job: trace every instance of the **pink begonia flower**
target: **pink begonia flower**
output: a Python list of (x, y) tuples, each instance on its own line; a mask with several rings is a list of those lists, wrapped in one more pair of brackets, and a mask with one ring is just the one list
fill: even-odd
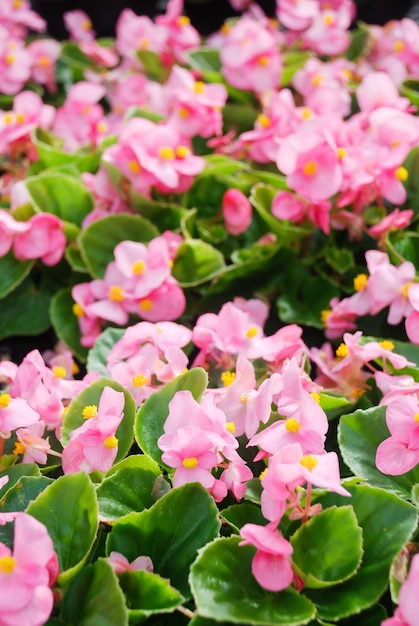
[(184, 313), (186, 306), (186, 298), (184, 293), (175, 279), (171, 276), (166, 279), (164, 283), (148, 294), (146, 298), (140, 300), (137, 308), (130, 310), (145, 320), (150, 322), (171, 321), (178, 319)]
[(106, 46), (100, 45), (97, 41), (94, 40), (90, 41), (84, 41), (79, 43), (80, 50), (90, 59), (97, 64), (109, 68), (115, 67), (119, 61), (119, 57), (115, 50)]
[(10, 39), (9, 34), (5, 28), (0, 24), (0, 91), (5, 94), (12, 95), (16, 94), (21, 91), (24, 85), (30, 79), (31, 65), (31, 60), (29, 54), (21, 40), (17, 39)]
[(40, 258), (44, 264), (50, 266), (55, 265), (60, 261), (63, 256), (67, 242), (63, 227), (62, 221), (55, 215), (48, 213), (39, 213), (30, 218), (28, 223), (30, 228), (27, 232), (21, 233), (16, 236), (13, 243), (13, 252), (17, 259), (24, 260)]
[(158, 381), (164, 383), (169, 382), (187, 370), (189, 360), (185, 353), (179, 348), (174, 346), (167, 349), (162, 357), (153, 361), (153, 371)]
[(280, 23), (290, 30), (301, 31), (306, 30), (311, 24), (314, 18), (319, 12), (319, 3), (315, 0), (292, 0), (276, 0), (276, 14)]
[(50, 587), (54, 584), (59, 572), (57, 555), (54, 549), (52, 540), (43, 524), (28, 514), (22, 512), (12, 513), (14, 525), (13, 552), (5, 544), (0, 542), (0, 585), (2, 592), (0, 596), (0, 612), (2, 623), (6, 626), (42, 626), (48, 619), (52, 611), (54, 602), (53, 593)]
[(399, 397), (388, 405), (386, 411), (386, 420), (391, 436), (380, 443), (377, 449), (376, 456), (376, 466), (382, 473), (392, 475), (401, 475), (413, 469), (419, 462), (419, 422), (417, 418), (419, 411), (419, 406), (417, 400), (410, 396), (405, 397)]
[(131, 562), (122, 554), (113, 550), (109, 555), (108, 560), (112, 567), (114, 571), (118, 574), (127, 571), (133, 572), (134, 571), (141, 571), (154, 572), (154, 567), (151, 558), (147, 556), (140, 556), (135, 559)]
[(282, 70), (282, 60), (276, 40), (264, 23), (244, 16), (229, 29), (221, 48), (220, 55), (222, 66), (222, 72), (227, 82), (234, 87), (259, 93), (269, 89), (276, 90), (279, 86)]
[(269, 591), (276, 592), (284, 590), (292, 583), (294, 576), (292, 565), (291, 555), (293, 551), (293, 547), (282, 535), (281, 531), (277, 529), (275, 524), (269, 524), (266, 526), (259, 526), (255, 524), (247, 523), (240, 529), (240, 535), (243, 539), (239, 545), (251, 545), (255, 546), (257, 550), (252, 562), (252, 572), (260, 586)]
[[(386, 253), (381, 253), (384, 255), (382, 263), (370, 274), (367, 287), (371, 297), (371, 308), (370, 313), (374, 315), (389, 305), (389, 309), (387, 320), (389, 324), (396, 325), (400, 323), (402, 319), (408, 315), (413, 308), (409, 300), (408, 293), (409, 287), (416, 277), (416, 270), (414, 264), (408, 261), (403, 262), (397, 267), (391, 264)], [(370, 258), (370, 254), (366, 253), (366, 258)]]
[(163, 15), (159, 15), (154, 19), (157, 26), (161, 27), (165, 35), (165, 51), (162, 59), (165, 65), (171, 64), (176, 61), (184, 64), (188, 62), (185, 52), (190, 49), (197, 48), (201, 45), (201, 37), (199, 33), (190, 22), (190, 19), (182, 14), (184, 4), (183, 0), (170, 0), (167, 4), (166, 11)]
[(129, 391), (135, 401), (138, 408), (142, 403), (154, 390), (152, 382), (152, 374), (151, 363), (141, 355), (136, 355), (123, 362), (116, 363), (109, 367), (111, 377)]
[(11, 431), (15, 430), (22, 427), (29, 426), (39, 421), (40, 417), (37, 411), (34, 410), (24, 399), (18, 398), (14, 398), (8, 393), (4, 392), (0, 394), (0, 437), (7, 438), (9, 437)]
[(285, 174), (288, 186), (296, 191), (305, 198), (314, 202), (329, 199), (339, 191), (343, 179), (342, 170), (336, 148), (329, 139), (320, 134), (308, 132), (306, 133), (300, 132), (291, 135), (281, 141), (276, 161), (278, 169)]
[(61, 52), (61, 46), (59, 42), (53, 39), (42, 38), (28, 43), (27, 50), (30, 55), (32, 63), (31, 66), (31, 77), (35, 82), (46, 86), (51, 93), (56, 93), (56, 76), (55, 74), (56, 64)]
[(419, 626), (419, 617), (417, 609), (417, 592), (419, 581), (419, 555), (415, 554), (412, 558), (410, 565), (408, 574), (400, 589), (398, 596), (398, 607), (395, 612), (394, 617), (384, 620), (380, 626)]
[(36, 12), (31, 7), (31, 2), (28, 0), (2, 0), (0, 7), (0, 24), (5, 26), (12, 35), (23, 39), (27, 36), (29, 29), (37, 32), (45, 32), (47, 24), (45, 20)]
[(356, 91), (356, 96), (360, 110), (366, 114), (380, 107), (390, 107), (401, 110), (407, 111), (411, 105), (409, 99), (400, 96), (397, 87), (394, 82), (386, 72), (372, 72), (364, 76)]
[(164, 89), (170, 114), (168, 120), (169, 124), (176, 128), (182, 136), (190, 138), (196, 135), (200, 135), (204, 137), (209, 137), (222, 134), (223, 119), (221, 111), (226, 102), (228, 94), (224, 85), (213, 83), (207, 84), (196, 79), (190, 71), (185, 68), (174, 66)]
[(55, 116), (55, 109), (50, 105), (45, 105), (39, 95), (32, 91), (24, 90), (15, 96), (13, 104), (12, 110), (6, 111), (0, 113), (0, 149), (5, 152), (10, 152), (15, 142), (29, 141), (31, 132), (37, 127), (47, 129), (51, 127)]
[(166, 242), (162, 238), (158, 237), (150, 241), (147, 245), (142, 243), (133, 241), (123, 241), (116, 245), (114, 250), (115, 264), (118, 269), (126, 279), (124, 289), (132, 296), (138, 298), (142, 298), (149, 295), (151, 291), (162, 285), (166, 279), (170, 276), (170, 270), (171, 262)]
[(227, 469), (223, 470), (220, 476), (220, 480), (226, 485), (227, 490), (231, 491), (236, 500), (241, 500), (245, 494), (247, 488), (245, 482), (253, 478), (253, 475), (251, 470), (245, 462), (236, 462), (232, 461), (229, 464)]
[(105, 387), (101, 395), (98, 406), (94, 407), (93, 416), (87, 416), (86, 421), (78, 428), (71, 432), (69, 442), (64, 448), (62, 454), (62, 467), (65, 474), (83, 471), (90, 473), (94, 471), (106, 472), (110, 469), (116, 457), (118, 450), (118, 440), (116, 436), (116, 431), (124, 416), (123, 412), (125, 400), (123, 393), (116, 391), (110, 387)]
[(409, 339), (412, 343), (419, 344), (419, 283), (413, 283), (408, 286), (407, 291), (408, 298), (413, 310), (407, 315), (405, 322), (405, 328), (407, 335)]
[(0, 257), (4, 256), (9, 252), (12, 247), (15, 236), (19, 233), (23, 233), (28, 231), (30, 227), (28, 222), (20, 222), (14, 219), (14, 217), (6, 210), (1, 209), (0, 212)]
[(32, 463), (47, 464), (47, 457), (51, 449), (48, 437), (46, 440), (42, 437), (45, 429), (45, 425), (42, 421), (38, 421), (27, 428), (20, 428), (16, 430), (17, 441), (13, 453), (15, 455), (23, 454), (22, 463)]
[(344, 53), (349, 46), (351, 39), (348, 32), (352, 19), (352, 5), (351, 0), (341, 4), (339, 8), (329, 8), (321, 10), (314, 18), (308, 29), (302, 33), (302, 46), (308, 48), (320, 55), (339, 55)]
[(89, 283), (79, 283), (72, 288), (72, 297), (74, 301), (72, 309), (73, 314), (76, 316), (81, 334), (81, 345), (89, 348), (93, 346), (102, 329), (103, 320), (101, 320), (95, 315), (87, 315), (85, 310), (87, 305), (93, 303), (94, 297)]
[(166, 34), (163, 28), (152, 21), (149, 17), (144, 15), (138, 16), (129, 8), (126, 8), (120, 14), (116, 26), (116, 47), (119, 53), (126, 59), (133, 63), (137, 68), (141, 68), (141, 64), (136, 55), (137, 51), (148, 50), (154, 52), (160, 56), (164, 51), (166, 40)]
[(390, 232), (403, 229), (409, 226), (414, 215), (414, 211), (409, 209), (405, 210), (400, 210), (399, 208), (395, 208), (379, 222), (368, 229), (368, 232), (371, 236), (381, 238), (386, 234)]
[(248, 198), (239, 189), (231, 188), (226, 191), (223, 195), (222, 202), (222, 213), (226, 229), (229, 234), (235, 235), (239, 235), (245, 232), (250, 226), (252, 219), (252, 207)]
[(92, 41), (95, 37), (95, 33), (93, 29), (92, 23), (87, 13), (77, 8), (76, 10), (68, 11), (63, 14), (63, 17), (65, 28), (69, 31), (70, 39), (80, 42), (87, 41)]

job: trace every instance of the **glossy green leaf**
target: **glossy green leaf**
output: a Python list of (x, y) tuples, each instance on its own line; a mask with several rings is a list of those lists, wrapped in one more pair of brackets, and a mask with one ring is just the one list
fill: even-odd
[(60, 476), (40, 494), (27, 508), (27, 512), (43, 523), (53, 541), (59, 564), (60, 580), (65, 583), (84, 563), (93, 545), (98, 527), (98, 506), (95, 492), (92, 482), (84, 472)]
[(41, 475), (40, 470), (38, 465), (33, 463), (31, 464), (17, 464), (12, 466), (7, 469), (0, 472), (0, 479), (8, 476), (9, 480), (4, 486), (0, 488), (0, 503), (3, 503), (3, 498), (8, 491), (25, 476), (40, 477)]
[(151, 80), (164, 81), (167, 71), (163, 65), (161, 61), (160, 56), (155, 52), (151, 50), (143, 49), (141, 50), (137, 50), (136, 54), (140, 60), (144, 67), (144, 69), (147, 75)]
[[(319, 618), (326, 621), (334, 621), (354, 615), (377, 604), (379, 599), (388, 587), (389, 573), (393, 560), (397, 556), (411, 536), (417, 524), (417, 509), (390, 492), (364, 485), (354, 486), (345, 485), (352, 495), (350, 502), (363, 533), (363, 554), (362, 563), (356, 574), (346, 581), (330, 589), (306, 590), (307, 594), (316, 605)], [(318, 498), (325, 508), (332, 506), (346, 506), (349, 499), (330, 492)]]
[(190, 239), (183, 242), (177, 250), (176, 256), (172, 270), (172, 274), (179, 282), (181, 287), (190, 287), (199, 285), (210, 280), (222, 272), (225, 267), (225, 263), (223, 255), (215, 248), (209, 244), (197, 239)]
[(400, 86), (400, 90), (401, 94), (409, 99), (411, 103), (417, 107), (419, 106), (419, 80), (411, 78), (402, 82)]
[(113, 328), (111, 327), (104, 330), (95, 342), (95, 345), (89, 350), (86, 367), (88, 372), (98, 371), (100, 375), (106, 377), (110, 375), (110, 373), (106, 367), (107, 357), (111, 349), (118, 340), (122, 337), (125, 332), (125, 329)]
[(220, 54), (218, 49), (202, 46), (204, 47), (197, 47), (190, 51), (186, 51), (186, 57), (192, 68), (204, 71), (220, 72), (221, 68)]
[(298, 573), (307, 588), (319, 588), (333, 586), (353, 576), (361, 563), (362, 555), (362, 530), (358, 525), (353, 508), (349, 505), (340, 507), (332, 507), (321, 512), (300, 527), (291, 538), (291, 543), (294, 549), (292, 559)]
[(346, 248), (339, 248), (335, 246), (327, 246), (324, 252), (325, 259), (329, 266), (340, 274), (344, 274), (345, 273), (352, 268), (353, 268), (355, 263), (353, 253)]
[(218, 621), (264, 626), (287, 626), (305, 624), (314, 617), (315, 609), (312, 603), (307, 598), (291, 589), (276, 593), (268, 592), (258, 584), (251, 571), (251, 563), (256, 549), (251, 546), (238, 546), (242, 538), (233, 536), (215, 540), (200, 551), (198, 556), (191, 569), (190, 584), (199, 615)]
[(117, 576), (106, 559), (100, 559), (92, 565), (86, 566), (70, 583), (64, 594), (62, 606), (62, 614), (65, 624), (69, 626), (128, 626), (128, 611), (126, 607), (124, 595), (119, 585)]
[(33, 206), (37, 212), (46, 212), (51, 213), (68, 222), (72, 222), (78, 226), (81, 226), (83, 219), (93, 210), (93, 198), (91, 194), (83, 183), (71, 176), (62, 173), (54, 172), (49, 173), (43, 173), (37, 176), (27, 179), (25, 183), (31, 198)]
[(79, 172), (89, 171), (94, 173), (98, 169), (101, 155), (100, 151), (94, 150), (93, 151), (87, 148), (71, 153), (62, 150), (63, 143), (62, 139), (55, 136), (46, 130), (40, 128), (36, 128), (31, 135), (32, 140), (37, 148), (41, 162), (45, 164), (48, 168), (70, 164), (74, 164)]
[(189, 569), (196, 557), (196, 551), (217, 536), (220, 526), (218, 511), (213, 499), (199, 483), (190, 483), (172, 490), (158, 501), (149, 509), (139, 513), (131, 513), (115, 523), (108, 537), (106, 546), (107, 552), (116, 551), (124, 555), (130, 562), (139, 556), (149, 556), (153, 563), (155, 572), (165, 578), (187, 598), (190, 594), (188, 582)]
[(118, 214), (101, 218), (92, 223), (81, 233), (79, 242), (82, 256), (93, 278), (103, 278), (107, 265), (114, 260), (114, 249), (117, 244), (123, 241), (127, 240), (145, 243), (158, 236), (159, 232), (152, 223), (138, 215), (122, 214)]
[(325, 279), (319, 276), (313, 276), (308, 278), (307, 282), (303, 284), (296, 294), (291, 294), (285, 293), (278, 298), (277, 303), (278, 311), (280, 319), (286, 323), (294, 323), (301, 324), (316, 328), (323, 328), (323, 324), (321, 320), (321, 312), (329, 307), (330, 300), (334, 297), (338, 295), (339, 291), (335, 286)]
[(70, 266), (74, 271), (87, 274), (88, 270), (85, 263), (81, 256), (80, 250), (78, 244), (75, 242), (71, 242), (73, 243), (68, 244), (65, 251), (65, 257)]
[(129, 615), (131, 624), (137, 622), (139, 618), (146, 618), (152, 615), (162, 613), (172, 613), (184, 600), (182, 596), (176, 589), (171, 586), (169, 581), (154, 573), (143, 571), (135, 571), (133, 572), (123, 572), (119, 577), (119, 583), (126, 597), (127, 606), (129, 607)]
[(158, 439), (164, 432), (164, 424), (167, 418), (169, 411), (168, 405), (171, 400), (177, 391), (184, 390), (190, 390), (195, 400), (199, 402), (206, 388), (208, 380), (206, 372), (200, 368), (194, 368), (179, 376), (174, 380), (164, 385), (161, 390), (155, 392), (142, 404), (137, 413), (135, 424), (135, 437), (137, 442), (141, 449), (159, 464), (164, 465), (161, 460), (162, 453), (157, 444)]
[(320, 392), (319, 395), (319, 403), (321, 407), (325, 411), (329, 411), (349, 406), (352, 404), (345, 396), (335, 395), (330, 393)]
[[(11, 292), (24, 280), (31, 270), (34, 264), (34, 261), (20, 261), (15, 258), (12, 251), (9, 251), (6, 255), (0, 258), (0, 274), (2, 278), (0, 286), (0, 298), (3, 298)], [(2, 307), (4, 306), (2, 302)]]
[(22, 476), (18, 482), (11, 488), (7, 492), (0, 500), (0, 512), (25, 511), (30, 502), (31, 502), (48, 486), (54, 481), (49, 478), (41, 476)]
[(221, 517), (237, 534), (246, 523), (251, 523), (259, 525), (264, 525), (268, 522), (263, 516), (260, 507), (246, 502), (240, 502), (242, 503), (230, 505), (220, 512)]
[[(29, 275), (10, 293), (1, 301), (0, 330), (0, 339), (12, 336), (33, 335), (37, 335), (46, 331), (51, 325), (49, 310), (52, 294), (52, 289), (43, 283), (37, 287)], [(0, 272), (1, 270), (1, 263), (2, 259), (0, 259)]]
[(338, 440), (343, 459), (346, 464), (354, 474), (368, 481), (371, 485), (383, 488), (406, 499), (410, 499), (412, 486), (419, 481), (419, 465), (408, 473), (398, 476), (383, 475), (376, 467), (375, 462), (376, 451), (380, 443), (390, 435), (385, 418), (385, 407), (375, 407), (367, 410), (359, 409), (353, 413), (342, 416), (339, 423)]
[(103, 391), (105, 387), (110, 387), (115, 390), (124, 394), (125, 398), (125, 402), (123, 412), (124, 416), (116, 432), (116, 436), (118, 440), (118, 452), (116, 458), (116, 462), (126, 456), (132, 445), (134, 437), (133, 428), (135, 416), (135, 403), (128, 391), (115, 381), (107, 378), (102, 378), (87, 387), (70, 402), (65, 414), (61, 431), (61, 442), (63, 446), (67, 445), (69, 441), (71, 432), (82, 425), (84, 422), (84, 418), (82, 414), (83, 409), (87, 406), (95, 405), (98, 406)]
[(72, 351), (77, 357), (82, 362), (86, 361), (88, 350), (80, 344), (81, 335), (77, 318), (74, 314), (72, 309), (75, 302), (71, 294), (71, 288), (63, 288), (57, 292), (51, 301), (50, 312), (50, 317), (52, 325), (56, 334)]
[(145, 455), (131, 455), (112, 467), (111, 471), (107, 473), (97, 489), (100, 516), (102, 520), (110, 522), (117, 520), (127, 514), (133, 512), (139, 512), (152, 506), (155, 502), (153, 491), (157, 477), (161, 475), (160, 467), (149, 457)]

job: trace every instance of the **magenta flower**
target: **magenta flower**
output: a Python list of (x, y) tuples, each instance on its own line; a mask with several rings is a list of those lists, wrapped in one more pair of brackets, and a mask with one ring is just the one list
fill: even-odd
[(231, 188), (224, 193), (222, 200), (222, 212), (227, 232), (233, 235), (239, 235), (245, 232), (250, 226), (252, 219), (252, 208), (249, 200), (239, 189)]
[(14, 529), (13, 552), (4, 544), (0, 542), (0, 607), (1, 623), (7, 626), (41, 626), (47, 622), (53, 607), (53, 593), (50, 587), (56, 580), (58, 573), (58, 562), (52, 541), (44, 525), (27, 513), (13, 513), (14, 521)]
[(243, 540), (239, 545), (251, 545), (255, 546), (257, 550), (252, 562), (252, 572), (257, 581), (263, 588), (273, 592), (281, 591), (287, 588), (292, 582), (294, 577), (291, 556), (293, 549), (290, 543), (282, 536), (281, 531), (276, 528), (276, 524), (269, 524), (266, 526), (259, 526), (255, 524), (247, 523), (241, 528), (240, 533)]

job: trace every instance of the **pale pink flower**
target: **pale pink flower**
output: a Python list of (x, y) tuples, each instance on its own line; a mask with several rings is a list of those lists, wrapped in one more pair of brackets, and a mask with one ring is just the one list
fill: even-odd
[(222, 202), (222, 212), (226, 229), (229, 234), (235, 235), (239, 235), (245, 232), (250, 226), (252, 219), (252, 208), (249, 200), (239, 189), (231, 188), (226, 191), (223, 195)]
[(286, 0), (277, 0), (276, 5), (276, 13), (279, 21), (287, 28), (294, 31), (302, 31), (307, 29), (312, 24), (313, 20), (319, 12), (319, 3), (315, 0)]
[(2, 151), (7, 152), (11, 151), (15, 142), (29, 142), (31, 133), (37, 126), (46, 129), (51, 128), (55, 115), (55, 109), (50, 105), (45, 105), (39, 95), (32, 91), (24, 90), (15, 96), (12, 109), (8, 111), (1, 112), (0, 117), (0, 147)]
[(23, 233), (28, 231), (30, 227), (27, 222), (20, 222), (14, 219), (14, 217), (6, 210), (0, 210), (0, 257), (2, 257), (8, 253), (12, 247), (15, 236), (19, 233)]
[(387, 318), (388, 323), (394, 325), (400, 323), (402, 319), (408, 315), (413, 308), (408, 296), (408, 292), (410, 285), (416, 279), (416, 269), (412, 262), (406, 261), (396, 267), (390, 263), (386, 254), (382, 252), (384, 262), (374, 269), (368, 280), (368, 290), (371, 297), (371, 306), (370, 313), (374, 315), (389, 305), (389, 310)]
[(31, 61), (29, 53), (20, 39), (11, 39), (6, 29), (0, 23), (0, 91), (5, 94), (13, 95), (21, 91), (25, 83), (29, 80), (31, 69)]
[(400, 110), (406, 111), (411, 107), (410, 102), (407, 98), (399, 96), (399, 92), (394, 82), (386, 72), (372, 72), (364, 76), (356, 91), (356, 95), (359, 107), (363, 113), (368, 113), (380, 107), (391, 107)]
[(92, 23), (87, 13), (80, 9), (77, 9), (65, 12), (63, 15), (64, 24), (67, 30), (69, 31), (70, 39), (80, 42), (91, 41), (95, 38), (95, 34)]
[(74, 301), (72, 309), (73, 314), (76, 316), (81, 335), (81, 345), (89, 348), (93, 346), (97, 338), (100, 334), (102, 330), (103, 320), (93, 313), (89, 315), (86, 312), (86, 306), (88, 306), (94, 302), (94, 297), (90, 283), (79, 283), (72, 288), (72, 297)]
[(27, 36), (29, 29), (37, 32), (44, 32), (46, 29), (46, 22), (38, 13), (31, 9), (31, 2), (28, 0), (2, 0), (0, 7), (0, 24), (5, 26), (12, 35), (23, 39)]
[(160, 56), (163, 52), (165, 48), (166, 38), (166, 34), (163, 28), (155, 23), (146, 15), (136, 15), (130, 8), (126, 8), (121, 12), (116, 25), (116, 46), (119, 53), (138, 68), (141, 68), (141, 64), (136, 55), (137, 51), (148, 50), (154, 52)]
[(136, 403), (137, 407), (154, 391), (152, 376), (151, 363), (140, 354), (130, 358), (126, 361), (117, 363), (109, 367), (111, 377), (127, 389), (133, 397)]
[(236, 462), (232, 461), (224, 471), (220, 474), (220, 479), (232, 493), (236, 500), (241, 500), (245, 494), (247, 488), (245, 482), (253, 478), (253, 475), (251, 470), (245, 462)]
[(31, 463), (46, 464), (48, 454), (50, 454), (51, 448), (49, 441), (49, 438), (45, 439), (43, 437), (45, 425), (42, 421), (39, 421), (26, 428), (20, 428), (16, 430), (16, 435), (18, 442), (13, 453), (16, 455), (23, 454), (22, 463)]
[(163, 59), (166, 65), (176, 61), (185, 64), (188, 60), (185, 53), (187, 50), (200, 47), (201, 41), (201, 37), (199, 33), (191, 23), (189, 18), (182, 14), (184, 1), (182, 0), (168, 0), (165, 14), (157, 16), (155, 20), (156, 25), (162, 28), (165, 35), (166, 50)]
[(13, 513), (14, 526), (13, 553), (4, 543), (0, 543), (0, 585), (2, 591), (0, 595), (0, 612), (2, 623), (8, 626), (41, 626), (46, 623), (52, 611), (54, 602), (53, 593), (51, 589), (58, 575), (58, 561), (52, 541), (44, 525), (33, 517), (23, 512)]
[(56, 90), (56, 78), (55, 74), (56, 64), (61, 52), (61, 46), (59, 42), (54, 39), (45, 38), (43, 39), (38, 39), (28, 43), (27, 50), (30, 55), (32, 63), (31, 68), (31, 76), (34, 81), (42, 85), (45, 85), (50, 92), (54, 93)]
[(380, 626), (419, 626), (419, 619), (417, 609), (417, 592), (419, 581), (419, 555), (415, 554), (412, 558), (410, 565), (408, 574), (400, 589), (398, 596), (398, 607), (395, 612), (394, 617), (384, 620)]
[(379, 471), (385, 474), (394, 475), (401, 475), (413, 469), (419, 462), (419, 421), (417, 417), (419, 413), (419, 406), (417, 400), (410, 396), (405, 397), (399, 397), (388, 405), (386, 411), (386, 420), (391, 436), (380, 443), (377, 449), (376, 456), (376, 465)]
[(132, 241), (121, 241), (114, 249), (115, 264), (118, 269), (125, 278), (124, 285), (124, 290), (132, 296), (136, 298), (142, 298), (149, 295), (151, 291), (162, 285), (166, 279), (170, 276), (170, 259), (166, 242), (161, 237), (157, 237), (149, 242), (147, 246), (143, 243)]
[(302, 33), (302, 45), (313, 50), (320, 55), (339, 55), (344, 53), (350, 44), (351, 39), (348, 32), (352, 19), (352, 8), (350, 1), (342, 3), (340, 7), (335, 9), (329, 8), (320, 11), (314, 18), (308, 29)]
[(412, 210), (400, 210), (399, 208), (395, 208), (379, 222), (368, 229), (368, 233), (374, 237), (382, 238), (386, 234), (393, 231), (403, 229), (409, 226), (414, 213)]
[(29, 426), (39, 421), (40, 417), (37, 411), (34, 410), (24, 399), (11, 397), (10, 393), (2, 393), (0, 396), (0, 437), (7, 438), (10, 436), (11, 431), (15, 430), (22, 427)]
[(133, 572), (134, 571), (143, 571), (152, 572), (154, 571), (154, 567), (150, 557), (146, 556), (140, 556), (135, 559), (131, 562), (122, 554), (115, 551), (112, 551), (109, 555), (108, 560), (112, 567), (114, 571), (118, 574), (127, 571)]
[(265, 526), (259, 526), (255, 524), (247, 523), (241, 528), (240, 533), (243, 540), (239, 545), (251, 545), (255, 546), (257, 550), (252, 562), (252, 572), (258, 583), (265, 589), (269, 591), (276, 592), (284, 590), (292, 583), (294, 576), (292, 568), (292, 564), (291, 555), (293, 551), (292, 545), (283, 537), (281, 531), (276, 528), (276, 523)]
[(55, 215), (48, 213), (39, 213), (30, 218), (28, 223), (30, 227), (28, 231), (16, 235), (13, 244), (13, 250), (16, 257), (20, 260), (24, 260), (40, 258), (44, 264), (50, 266), (55, 265), (60, 261), (63, 256), (67, 242), (62, 221)]
[(138, 304), (132, 312), (134, 312), (146, 321), (155, 322), (176, 320), (184, 313), (186, 306), (186, 298), (184, 293), (175, 279), (170, 275), (164, 282), (164, 283), (149, 293), (147, 297), (139, 300)]

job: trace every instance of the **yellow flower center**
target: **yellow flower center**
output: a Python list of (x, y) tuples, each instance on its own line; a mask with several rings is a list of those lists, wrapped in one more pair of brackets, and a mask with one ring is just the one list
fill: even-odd
[(403, 51), (405, 48), (405, 43), (401, 40), (396, 40), (393, 44), (393, 48), (394, 52), (398, 53)]
[(303, 173), (307, 176), (313, 176), (317, 173), (318, 169), (318, 164), (314, 161), (307, 161), (303, 167)]
[(188, 109), (185, 107), (181, 107), (178, 111), (178, 115), (184, 119), (190, 117), (190, 113)]
[(321, 311), (320, 319), (324, 326), (328, 325), (327, 324), (327, 321), (332, 312), (332, 310), (330, 309), (326, 309)]
[(57, 378), (65, 378), (67, 373), (64, 367), (60, 366), (56, 366), (52, 368), (52, 371)]
[(140, 387), (146, 385), (148, 381), (148, 377), (142, 374), (138, 375), (137, 375), (132, 378), (132, 382), (135, 387)]
[(148, 49), (149, 45), (149, 40), (147, 37), (143, 37), (142, 39), (141, 37), (139, 44), (139, 48), (143, 50)]
[(314, 86), (316, 87), (320, 85), (324, 80), (324, 76), (320, 74), (317, 74), (312, 77), (311, 81), (313, 85)]
[(1, 557), (0, 558), (0, 571), (4, 573), (10, 573), (15, 569), (16, 565), (16, 560), (11, 556), (5, 555)]
[(197, 458), (195, 457), (190, 457), (183, 459), (182, 464), (185, 468), (190, 469), (194, 469), (198, 464), (199, 463)]
[(329, 13), (327, 13), (323, 16), (323, 20), (326, 26), (331, 26), (335, 24), (335, 19), (333, 15)]
[(228, 422), (227, 421), (226, 426), (227, 431), (233, 434), (236, 430), (236, 426), (235, 426), (234, 422)]
[(139, 302), (139, 307), (141, 310), (148, 311), (152, 309), (153, 307), (153, 302), (149, 299), (145, 299)]
[(162, 159), (167, 160), (171, 160), (175, 159), (175, 153), (172, 147), (168, 146), (164, 146), (159, 148), (159, 154)]
[(109, 436), (103, 442), (105, 447), (109, 449), (113, 449), (117, 447), (118, 445), (118, 438), (117, 440), (116, 436)]
[(46, 56), (43, 56), (38, 59), (38, 65), (41, 67), (48, 67), (51, 65), (51, 61), (50, 58)]
[(268, 56), (260, 56), (258, 60), (258, 65), (262, 67), (266, 67), (269, 63), (269, 59), (270, 60)]
[(401, 289), (403, 299), (408, 299), (408, 297), (409, 287), (410, 287), (412, 283), (410, 282), (406, 284), (402, 287), (402, 291)]
[(287, 431), (292, 433), (296, 433), (300, 430), (300, 425), (298, 421), (294, 418), (288, 418), (285, 422), (285, 427)]
[(11, 54), (7, 54), (5, 58), (6, 63), (9, 65), (13, 64), (15, 61), (15, 56)]
[(104, 122), (99, 122), (97, 125), (97, 130), (98, 132), (103, 134), (107, 132), (108, 131), (108, 127), (106, 123)]
[(312, 398), (316, 401), (317, 404), (320, 404), (320, 394), (317, 392), (311, 392), (310, 394)]
[(190, 24), (190, 20), (189, 17), (182, 15), (177, 18), (177, 24), (180, 26), (185, 26)]
[(408, 178), (409, 174), (407, 169), (405, 167), (401, 166), (394, 171), (395, 176), (402, 182), (405, 182)]
[(23, 113), (17, 113), (16, 116), (16, 122), (21, 124), (25, 122), (26, 120), (26, 115)]
[(306, 107), (305, 106), (302, 110), (302, 115), (303, 119), (309, 119), (312, 117), (312, 113), (310, 109)]
[(246, 337), (248, 338), (252, 338), (257, 335), (257, 328), (253, 327), (249, 327), (249, 328), (246, 333)]
[(191, 152), (189, 148), (186, 146), (184, 145), (180, 145), (176, 148), (175, 153), (177, 158), (182, 159), (186, 158), (190, 153)]
[(221, 373), (221, 380), (223, 383), (224, 387), (228, 387), (229, 386), (234, 382), (236, 378), (236, 373), (234, 372), (226, 371)]
[(72, 311), (75, 316), (77, 317), (81, 317), (84, 315), (84, 311), (80, 304), (76, 303), (74, 303), (72, 307)]
[(268, 468), (265, 468), (261, 473), (259, 477), (260, 480), (264, 480), (263, 479), (266, 475), (268, 471)]
[(258, 115), (257, 120), (257, 121), (262, 128), (267, 128), (271, 125), (271, 121), (269, 117), (266, 115), (262, 113)]
[(419, 423), (419, 413), (415, 413), (414, 415), (414, 419)]
[(7, 408), (10, 402), (10, 394), (6, 393), (0, 395), (0, 408)]
[(13, 451), (13, 455), (17, 456), (24, 453), (26, 449), (25, 445), (22, 443), (18, 441), (15, 444), (14, 450)]
[(379, 343), (379, 344), (383, 349), (391, 351), (395, 348), (395, 346), (393, 342), (389, 340), (384, 340)]
[(347, 151), (345, 148), (341, 147), (339, 149), (338, 147), (337, 154), (339, 159), (342, 160), (347, 156)]
[(242, 393), (244, 394), (241, 394), (239, 399), (241, 404), (247, 404), (249, 400), (249, 395), (246, 393)]
[(146, 268), (147, 267), (145, 262), (142, 260), (137, 260), (133, 265), (132, 270), (134, 274), (139, 275), (143, 273)]
[(353, 281), (355, 291), (359, 292), (365, 289), (368, 283), (368, 275), (363, 273), (361, 273), (356, 276)]
[(136, 174), (138, 174), (139, 173), (141, 168), (138, 162), (134, 160), (130, 160), (128, 164), (128, 167), (131, 173)]
[(205, 91), (205, 83), (201, 81), (196, 81), (194, 85), (194, 92), (198, 94), (203, 94)]
[(310, 471), (311, 471), (317, 466), (318, 462), (316, 458), (311, 455), (304, 455), (300, 460), (300, 464), (304, 467)]
[(92, 29), (92, 23), (90, 19), (85, 19), (82, 24), (82, 29), (87, 31), (91, 29)]
[(3, 120), (6, 125), (10, 125), (11, 124), (15, 121), (15, 117), (13, 113), (12, 113), (9, 112), (4, 114)]
[(336, 350), (336, 356), (341, 359), (345, 358), (349, 353), (349, 350), (347, 345), (343, 343), (341, 343)]
[(21, 8), (23, 4), (23, 0), (14, 0), (13, 5), (12, 4), (13, 9), (19, 9)]
[(108, 298), (113, 301), (118, 302), (123, 302), (125, 298), (122, 292), (123, 292), (123, 288), (120, 286), (111, 286), (109, 289), (108, 294)]
[(93, 418), (97, 416), (97, 406), (95, 405), (87, 405), (83, 408), (82, 413), (82, 415), (84, 419), (88, 419)]

